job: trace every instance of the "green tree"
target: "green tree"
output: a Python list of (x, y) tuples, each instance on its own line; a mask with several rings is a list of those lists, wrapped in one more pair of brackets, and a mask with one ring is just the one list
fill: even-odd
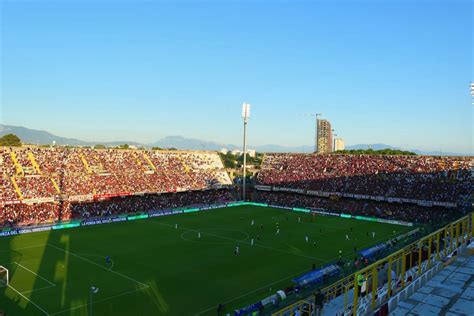
[(101, 144), (96, 144), (94, 147), (94, 149), (104, 149), (107, 147), (105, 145)]
[(0, 138), (0, 146), (5, 146), (18, 147), (22, 145), (20, 138), (13, 134), (7, 134)]
[(416, 153), (408, 151), (399, 150), (386, 148), (387, 149), (376, 150), (370, 149), (371, 148), (364, 150), (365, 149), (349, 150), (340, 150), (335, 152), (335, 154), (352, 155), (364, 155), (362, 154), (369, 155), (416, 155)]

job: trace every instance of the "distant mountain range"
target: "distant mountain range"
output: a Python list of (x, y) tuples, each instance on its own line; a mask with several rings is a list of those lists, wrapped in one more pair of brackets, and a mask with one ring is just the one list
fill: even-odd
[[(140, 147), (140, 146), (147, 147), (173, 148), (185, 150), (221, 150), (223, 147), (229, 150), (240, 149), (242, 147), (232, 144), (223, 144), (215, 142), (182, 137), (183, 136), (169, 136), (162, 138), (155, 142), (147, 144), (131, 141), (96, 142), (84, 141), (78, 139), (61, 137), (42, 130), (36, 130), (18, 126), (4, 125), (0, 124), (0, 137), (7, 134), (15, 134), (25, 143), (29, 144), (46, 145), (54, 142), (58, 145), (85, 146), (93, 146), (99, 144), (111, 147), (123, 144)], [(314, 147), (305, 145), (299, 146), (284, 146), (273, 144), (256, 146), (249, 146), (249, 148), (257, 150), (259, 152), (293, 152), (308, 153), (313, 152)], [(371, 148), (375, 150), (384, 149), (400, 149), (400, 148), (385, 144), (359, 144), (346, 146), (347, 150), (356, 149), (366, 149)], [(422, 151), (414, 149), (407, 149), (418, 154), (431, 155), (440, 155), (439, 151)], [(469, 154), (446, 152), (442, 152), (441, 155), (467, 155)]]

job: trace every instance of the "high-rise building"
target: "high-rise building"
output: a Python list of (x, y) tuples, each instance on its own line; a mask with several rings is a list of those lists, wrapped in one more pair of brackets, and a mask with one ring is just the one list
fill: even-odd
[(331, 153), (332, 151), (332, 134), (331, 125), (329, 121), (324, 119), (317, 119), (317, 141), (316, 139), (317, 147), (317, 153)]
[(334, 151), (344, 150), (345, 148), (345, 144), (343, 139), (341, 138), (336, 138), (335, 141)]

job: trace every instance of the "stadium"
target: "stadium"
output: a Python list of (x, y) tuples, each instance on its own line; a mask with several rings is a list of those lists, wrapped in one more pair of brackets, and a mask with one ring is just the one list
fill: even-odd
[(1, 231), (2, 271), (2, 308), (10, 315), (186, 315), (248, 315), (253, 313), (283, 315), (312, 312), (311, 295), (318, 287), (324, 292), (328, 312), (366, 314), (368, 310), (378, 310), (418, 280), (453, 258), (469, 241), (473, 232), (471, 208), (472, 158), (451, 157), (317, 154), (266, 154), (254, 182), (247, 185), (247, 199), (242, 201), (241, 186), (232, 181), (218, 153), (206, 151), (181, 151), (71, 148), (1, 147), (2, 187)]
[(468, 0), (405, 1), (397, 0), (0, 0), (0, 316), (474, 316), (474, 161), (473, 2)]

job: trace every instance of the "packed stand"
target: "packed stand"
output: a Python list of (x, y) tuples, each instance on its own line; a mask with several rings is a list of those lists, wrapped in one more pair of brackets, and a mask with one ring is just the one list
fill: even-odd
[(0, 157), (3, 187), (1, 199), (5, 199), (3, 191), (8, 192), (8, 198), (12, 197), (11, 192), (16, 192), (16, 199), (39, 199), (57, 196), (93, 195), (110, 194), (126, 195), (136, 193), (154, 193), (199, 190), (222, 187), (231, 184), (229, 176), (223, 172), (224, 168), (217, 153), (195, 152), (197, 153), (183, 152), (147, 151), (106, 149), (102, 150), (86, 149), (42, 148), (33, 147), (17, 149), (0, 148)]
[(337, 213), (343, 213), (358, 216), (363, 216), (410, 222), (422, 223), (440, 225), (458, 217), (462, 215), (461, 211), (439, 207), (423, 207), (416, 205), (379, 202), (363, 200), (331, 198), (322, 198), (294, 193), (272, 192), (267, 192), (261, 191), (256, 194), (256, 201), (273, 205), (306, 208), (322, 211)]
[(472, 193), (471, 160), (467, 158), (455, 157), (407, 156), (357, 155), (325, 155), (303, 154), (268, 154), (265, 158), (257, 180), (259, 184), (269, 186), (294, 188), (308, 190), (401, 198), (454, 203), (470, 199)]
[(196, 191), (178, 193), (152, 194), (140, 196), (117, 197), (99, 201), (77, 202), (71, 202), (67, 201), (50, 203), (41, 203), (30, 205), (25, 204), (13, 205), (4, 205), (0, 210), (0, 227), (9, 227), (29, 225), (36, 225), (74, 219), (96, 217), (101, 217), (120, 214), (126, 214), (184, 207), (192, 207), (215, 204), (221, 204), (234, 201), (234, 197), (230, 191), (226, 189), (218, 190)]
[(48, 148), (32, 147), (14, 148), (0, 147), (0, 204), (1, 208), (0, 223), (24, 223), (43, 222), (49, 219), (64, 219), (71, 215), (67, 212), (63, 213), (58, 211), (64, 208), (64, 203), (60, 205), (58, 201), (74, 202), (91, 200), (105, 197), (174, 192), (199, 191), (224, 188), (232, 184), (217, 153), (202, 152), (156, 151), (105, 149), (101, 150), (77, 148), (70, 149), (54, 147)]

